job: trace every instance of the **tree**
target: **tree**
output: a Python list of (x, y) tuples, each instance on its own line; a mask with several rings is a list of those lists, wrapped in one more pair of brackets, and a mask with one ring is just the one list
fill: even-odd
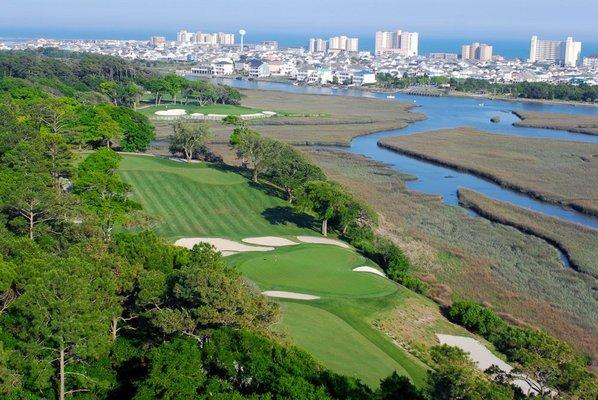
[(208, 124), (202, 123), (191, 123), (179, 121), (173, 124), (173, 133), (169, 139), (170, 142), (169, 149), (172, 154), (183, 153), (187, 161), (190, 162), (196, 152), (204, 147), (211, 137), (211, 135)]
[(144, 152), (149, 146), (151, 141), (155, 139), (155, 128), (146, 116), (131, 109), (123, 107), (111, 107), (109, 110), (111, 118), (118, 124), (122, 133), (122, 139), (120, 142), (120, 146), (123, 151), (134, 152)]
[(272, 139), (262, 137), (259, 133), (248, 128), (240, 128), (236, 130), (231, 137), (231, 143), (237, 143), (233, 146), (237, 151), (237, 156), (245, 161), (251, 163), (252, 177), (253, 182), (258, 183), (259, 174), (265, 171), (269, 165), (270, 160), (278, 157), (277, 151), (279, 150), (279, 146), (277, 146), (277, 142)]
[(155, 106), (160, 105), (163, 94), (168, 91), (168, 87), (163, 78), (154, 78), (150, 80), (146, 83), (147, 89), (151, 91), (155, 96)]
[(109, 148), (111, 148), (115, 141), (119, 140), (122, 135), (122, 129), (116, 121), (110, 116), (111, 105), (99, 105), (90, 108), (84, 113), (81, 120), (82, 126), (82, 131), (81, 136), (82, 142), (94, 146), (98, 146), (103, 145)]
[(321, 230), (323, 235), (327, 237), (328, 229), (328, 221), (333, 218), (340, 215), (340, 213), (345, 206), (348, 200), (346, 192), (337, 184), (326, 181), (312, 181), (304, 185), (303, 189), (299, 196), (298, 203), (300, 208), (314, 212), (318, 219), (322, 221), (322, 225)]
[[(181, 334), (194, 338), (201, 342), (206, 338), (206, 330), (224, 326), (236, 328), (245, 328), (263, 332), (278, 318), (279, 312), (277, 305), (266, 300), (259, 292), (255, 292), (243, 284), (241, 276), (234, 270), (227, 267), (221, 255), (206, 244), (196, 246), (192, 251), (190, 263), (173, 272), (169, 279), (169, 287), (157, 307), (148, 313), (151, 323), (166, 335)], [(154, 297), (153, 302), (157, 302)]]
[(515, 397), (511, 387), (498, 383), (493, 382), (481, 372), (477, 370), (475, 364), (468, 358), (467, 354), (458, 348), (443, 345), (433, 347), (430, 352), (435, 365), (434, 370), (429, 372), (428, 379), (429, 384), (428, 391), (428, 396), (433, 399), (442, 400), (510, 400)]
[(175, 105), (177, 101), (177, 96), (185, 86), (187, 83), (187, 79), (177, 75), (171, 74), (164, 77), (163, 80), (164, 80), (166, 89), (171, 96)]
[(150, 362), (149, 373), (140, 384), (134, 400), (147, 400), (156, 399), (173, 400), (184, 399), (193, 400), (199, 398), (200, 390), (205, 384), (206, 378), (203, 368), (200, 349), (194, 340), (177, 338), (169, 342), (165, 342), (151, 351), (148, 358)]
[[(38, 173), (25, 174), (16, 172), (3, 171), (0, 175), (0, 197), (6, 209), (15, 213), (17, 217), (24, 218), (27, 235), (32, 241), (36, 236), (37, 228), (39, 224), (44, 224), (62, 217), (59, 208), (58, 195), (52, 186), (52, 181), (50, 176)], [(15, 227), (19, 226), (19, 219), (15, 219), (13, 223)]]
[(138, 204), (129, 199), (130, 186), (122, 181), (117, 171), (121, 157), (112, 150), (104, 148), (96, 151), (87, 157), (80, 165), (78, 169), (78, 176), (75, 182), (73, 192), (79, 196), (87, 210), (98, 219), (99, 224), (106, 240), (110, 239), (115, 225), (127, 222), (132, 211), (141, 209)]
[[(268, 177), (272, 183), (281, 187), (284, 191), (288, 201), (292, 203), (297, 192), (309, 181), (326, 179), (320, 168), (314, 165), (307, 160), (296, 150), (292, 146), (277, 141), (276, 145), (277, 149), (268, 160)], [(231, 143), (233, 138), (231, 137)]]
[(85, 362), (107, 354), (110, 342), (107, 333), (111, 317), (119, 306), (118, 300), (114, 294), (114, 286), (110, 276), (106, 271), (84, 260), (78, 259), (65, 259), (54, 265), (50, 265), (26, 285), (25, 292), (15, 303), (13, 312), (16, 318), (19, 337), (27, 346), (27, 351), (36, 357), (36, 362), (53, 366), (54, 374), (58, 383), (58, 399), (64, 400), (66, 396), (78, 393), (91, 391), (93, 387), (105, 390), (110, 386), (110, 382), (91, 379), (86, 371)]
[(423, 393), (412, 384), (407, 377), (398, 375), (395, 370), (391, 375), (380, 382), (380, 386), (377, 393), (377, 398), (381, 400), (393, 400), (397, 399), (406, 400), (425, 400)]
[(105, 81), (100, 83), (100, 92), (108, 96), (115, 106), (118, 106), (119, 94), (121, 89), (118, 83), (113, 81)]

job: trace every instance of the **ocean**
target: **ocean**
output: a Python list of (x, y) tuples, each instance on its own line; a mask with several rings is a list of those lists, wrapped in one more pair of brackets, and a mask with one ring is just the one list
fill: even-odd
[[(116, 29), (71, 29), (67, 28), (47, 29), (20, 29), (0, 27), (0, 40), (6, 42), (17, 40), (37, 38), (76, 39), (121, 39), (148, 40), (150, 36), (164, 36), (170, 40), (174, 40), (176, 36), (176, 31), (158, 29), (154, 30)], [(447, 52), (460, 54), (461, 46), (472, 42), (483, 42), (493, 45), (493, 52), (507, 58), (518, 58), (525, 59), (529, 56), (530, 37), (513, 38), (471, 37), (450, 37), (428, 36), (420, 31), (419, 42), (419, 54), (426, 55), (431, 52)], [(255, 32), (249, 31), (245, 38), (245, 43), (257, 43), (267, 40), (277, 40), (282, 47), (307, 47), (310, 37), (320, 37), (326, 39), (340, 33), (307, 33)], [(359, 37), (359, 50), (374, 51), (374, 33), (371, 34), (365, 34), (349, 35)], [(575, 40), (582, 40), (582, 57), (598, 53), (598, 41), (586, 41), (574, 35)]]

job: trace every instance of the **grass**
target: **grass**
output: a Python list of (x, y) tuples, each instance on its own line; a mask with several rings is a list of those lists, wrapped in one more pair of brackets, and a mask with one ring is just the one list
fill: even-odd
[(283, 247), (267, 253), (245, 253), (227, 257), (228, 262), (259, 286), (261, 290), (280, 290), (319, 295), (321, 300), (305, 302), (280, 300), (283, 305), (284, 317), (277, 329), (289, 335), (297, 345), (308, 351), (326, 366), (337, 372), (358, 377), (375, 388), (381, 379), (396, 371), (411, 378), (414, 383), (421, 385), (425, 379), (427, 368), (425, 364), (394, 343), (373, 325), (374, 319), (385, 315), (404, 298), (416, 295), (385, 278), (372, 274), (353, 272), (353, 268), (364, 265), (377, 266), (352, 250), (328, 245), (303, 244), (296, 246)]
[[(242, 101), (243, 106), (258, 110), (270, 110), (279, 113), (278, 117), (249, 121), (250, 126), (265, 135), (293, 144), (330, 144), (347, 146), (354, 137), (369, 133), (401, 128), (412, 122), (426, 118), (423, 114), (411, 112), (412, 104), (375, 99), (317, 95), (294, 94), (281, 92), (253, 90), (241, 90), (245, 96)], [(211, 123), (215, 143), (228, 142), (232, 128), (218, 123)], [(171, 133), (168, 122), (154, 121), (158, 139), (163, 139)]]
[(139, 112), (151, 118), (156, 117), (155, 112), (173, 109), (185, 109), (188, 115), (193, 113), (212, 114), (237, 115), (257, 113), (261, 112), (261, 110), (237, 105), (225, 105), (219, 104), (200, 106), (196, 104), (164, 104), (156, 106), (151, 104), (147, 107), (137, 109)]
[(322, 296), (350, 296), (355, 297), (378, 296), (392, 293), (396, 291), (396, 286), (389, 281), (371, 274), (352, 272), (353, 268), (365, 265), (373, 266), (373, 263), (351, 250), (325, 245), (293, 246), (277, 250), (274, 255), (264, 254), (257, 256), (253, 254), (245, 254), (237, 256), (244, 259), (235, 259), (239, 266), (240, 271), (265, 290), (301, 291)]
[(380, 144), (393, 150), (470, 172), (494, 181), (504, 186), (526, 193), (543, 200), (568, 206), (589, 214), (598, 215), (598, 175), (596, 171), (598, 167), (598, 144), (528, 138), (514, 136), (490, 134), (470, 128), (456, 128), (383, 139)]
[(311, 228), (314, 222), (307, 216), (294, 214), (287, 202), (269, 192), (267, 188), (254, 184), (233, 169), (220, 168), (209, 164), (187, 164), (156, 157), (125, 155), (121, 163), (120, 172), (124, 180), (133, 186), (134, 199), (141, 203), (145, 211), (157, 218), (156, 230), (159, 234), (172, 240), (184, 237), (224, 237), (238, 239), (251, 236), (316, 234)]
[(598, 116), (592, 116), (571, 114), (559, 113), (547, 113), (523, 111), (512, 112), (522, 120), (513, 125), (524, 127), (529, 127), (564, 130), (576, 133), (581, 133), (593, 135), (598, 135)]
[(459, 189), (459, 199), (461, 203), (492, 220), (515, 227), (524, 232), (528, 232), (544, 239), (554, 244), (567, 254), (573, 267), (580, 271), (585, 272), (598, 278), (598, 230), (587, 228), (512, 205), (508, 203), (494, 200), (473, 191), (465, 189)]
[[(598, 301), (594, 295), (597, 280), (570, 269), (564, 269), (554, 248), (543, 240), (508, 226), (493, 223), (481, 218), (472, 218), (462, 209), (445, 205), (438, 197), (409, 191), (405, 187), (405, 181), (413, 178), (395, 171), (380, 163), (359, 156), (326, 149), (306, 149), (308, 156), (325, 170), (328, 176), (346, 186), (361, 199), (369, 203), (381, 216), (381, 232), (395, 240), (408, 255), (417, 274), (431, 284), (431, 294), (438, 302), (449, 304), (454, 297), (465, 297), (489, 304), (510, 321), (517, 324), (523, 321), (537, 327), (541, 327), (593, 356), (598, 358), (598, 315), (594, 312), (598, 307)], [(432, 334), (428, 329), (434, 322), (425, 316), (430, 312), (419, 311), (414, 304), (399, 308), (386, 319), (381, 319), (378, 325), (395, 338), (410, 338), (410, 345), (419, 348), (420, 340), (429, 342)], [(442, 321), (441, 316), (435, 315), (433, 320)], [(409, 324), (399, 325), (408, 320)]]

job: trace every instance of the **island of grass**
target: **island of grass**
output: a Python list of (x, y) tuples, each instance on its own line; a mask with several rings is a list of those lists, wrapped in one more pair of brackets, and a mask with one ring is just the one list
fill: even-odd
[(512, 112), (522, 120), (514, 123), (515, 126), (563, 130), (575, 133), (580, 133), (592, 135), (598, 135), (598, 116), (583, 115), (559, 113), (549, 113), (522, 111), (514, 111)]
[[(347, 146), (354, 137), (376, 132), (403, 128), (412, 122), (426, 118), (423, 114), (409, 111), (413, 108), (413, 104), (369, 98), (297, 94), (281, 92), (254, 90), (240, 90), (243, 95), (242, 106), (252, 110), (266, 110), (278, 113), (277, 117), (248, 121), (251, 128), (257, 130), (265, 136), (298, 145), (338, 145)], [(212, 121), (211, 126), (214, 136), (213, 143), (228, 143), (231, 128)], [(172, 133), (167, 121), (152, 121), (156, 127), (157, 139), (163, 139)], [(178, 108), (173, 105), (168, 107)]]
[(527, 194), (542, 200), (563, 205), (591, 215), (598, 215), (598, 173), (598, 144), (528, 138), (515, 136), (492, 134), (470, 128), (463, 127), (383, 139), (378, 143), (382, 146), (398, 152), (468, 172), (491, 180), (501, 185)]
[(489, 198), (474, 191), (461, 188), (458, 192), (459, 200), (462, 205), (472, 209), (482, 216), (497, 222), (515, 227), (524, 232), (533, 234), (546, 240), (553, 244), (566, 254), (574, 268), (598, 278), (598, 230), (588, 228), (506, 203)]
[[(410, 378), (417, 385), (423, 385), (427, 371), (427, 349), (438, 344), (435, 333), (472, 336), (462, 328), (447, 322), (434, 302), (374, 273), (352, 271), (358, 267), (367, 266), (379, 270), (375, 264), (352, 249), (328, 244), (302, 243), (298, 235), (318, 236), (317, 227), (309, 216), (296, 214), (274, 188), (253, 183), (233, 168), (206, 163), (188, 164), (157, 157), (124, 155), (119, 169), (123, 179), (132, 185), (134, 196), (156, 220), (156, 231), (171, 240), (184, 237), (219, 237), (240, 242), (244, 238), (268, 235), (282, 237), (297, 244), (273, 249), (269, 251), (240, 253), (225, 258), (230, 265), (237, 268), (262, 291), (273, 290), (313, 295), (317, 300), (275, 299), (282, 304), (283, 320), (274, 328), (288, 335), (294, 344), (308, 351), (325, 366), (335, 371), (357, 377), (374, 387), (394, 370)], [(414, 306), (419, 310), (417, 315), (409, 312)], [(426, 320), (417, 320), (423, 314)]]

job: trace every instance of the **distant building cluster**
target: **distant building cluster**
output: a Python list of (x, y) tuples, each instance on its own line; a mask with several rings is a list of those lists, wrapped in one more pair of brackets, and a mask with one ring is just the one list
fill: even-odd
[(225, 33), (221, 32), (215, 33), (189, 32), (185, 30), (180, 30), (177, 35), (177, 43), (182, 44), (197, 44), (220, 45), (235, 45), (235, 35), (230, 33)]
[(463, 60), (467, 60), (488, 61), (492, 60), (493, 50), (493, 46), (483, 43), (474, 42), (475, 43), (468, 44), (462, 46), (461, 57)]
[(338, 51), (359, 52), (359, 38), (350, 37), (344, 36), (338, 36), (332, 37), (327, 41), (321, 38), (311, 38), (309, 41), (309, 51), (313, 53), (319, 52), (334, 51)]
[(392, 53), (408, 57), (414, 57), (418, 56), (418, 48), (419, 34), (416, 32), (408, 32), (400, 30), (395, 31), (377, 31), (375, 37), (375, 54), (380, 55)]
[(582, 43), (574, 41), (572, 37), (567, 37), (565, 41), (547, 40), (543, 40), (534, 35), (531, 39), (530, 52), (529, 61), (533, 63), (538, 62), (542, 62), (553, 63), (566, 66), (574, 66), (578, 65), (580, 60)]
[(226, 33), (206, 33), (181, 30), (175, 40), (169, 40), (163, 36), (153, 36), (147, 40), (67, 40), (41, 39), (0, 44), (0, 49), (33, 49), (43, 47), (55, 47), (59, 49), (112, 55), (135, 60), (159, 60), (192, 63), (183, 73), (206, 77), (243, 76), (254, 79), (274, 77), (291, 80), (296, 84), (319, 85), (341, 85), (358, 86), (375, 84), (377, 74), (388, 74), (398, 77), (441, 77), (461, 79), (469, 78), (504, 83), (518, 82), (583, 83), (593, 85), (598, 84), (598, 55), (592, 55), (580, 60), (581, 43), (569, 38), (563, 41), (547, 41), (532, 37), (529, 59), (506, 59), (494, 53), (491, 44), (476, 42), (463, 45), (460, 55), (456, 52), (434, 52), (423, 56), (418, 53), (419, 37), (418, 32), (408, 32), (400, 30), (376, 32), (375, 51), (360, 51), (358, 38), (342, 35), (327, 38), (310, 38), (308, 47), (280, 48), (279, 43), (273, 40), (256, 43), (244, 43), (245, 30), (239, 30), (241, 47), (235, 43), (235, 35)]

